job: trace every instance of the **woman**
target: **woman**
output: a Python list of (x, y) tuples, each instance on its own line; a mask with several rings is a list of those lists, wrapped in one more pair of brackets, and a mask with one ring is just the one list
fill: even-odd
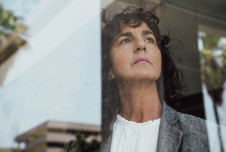
[[(168, 36), (161, 36), (158, 26), (159, 20), (153, 11), (145, 11), (141, 8), (130, 7), (125, 8), (121, 13), (115, 15), (111, 21), (106, 21), (103, 14), (103, 20), (106, 24), (102, 31), (102, 84), (103, 90), (102, 94), (103, 102), (103, 117), (102, 121), (103, 135), (101, 151), (124, 152), (168, 151), (209, 151), (207, 134), (205, 121), (196, 117), (180, 113), (169, 107), (167, 104), (175, 103), (181, 95), (180, 93), (183, 88), (182, 73), (176, 67), (172, 59), (170, 51), (167, 47), (169, 40)], [(163, 77), (165, 91), (165, 101), (160, 100), (157, 88), (157, 82), (161, 74)]]

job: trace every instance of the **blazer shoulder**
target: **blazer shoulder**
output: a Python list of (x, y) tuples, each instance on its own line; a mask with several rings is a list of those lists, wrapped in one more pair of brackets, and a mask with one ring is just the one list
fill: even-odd
[(191, 124), (188, 126), (193, 127), (204, 125), (208, 124), (206, 123), (212, 123), (205, 120), (206, 119), (199, 118), (199, 117), (188, 114), (183, 113), (179, 112), (178, 111), (179, 118), (181, 123), (184, 124)]
[[(204, 148), (209, 148), (209, 151), (218, 151), (220, 143), (223, 142), (222, 144), (224, 145), (225, 144), (219, 137), (218, 131), (220, 130), (221, 134), (220, 136), (222, 137), (226, 137), (226, 127), (207, 120), (205, 120), (201, 118), (187, 114), (185, 114), (178, 112), (179, 118), (179, 122), (180, 126), (183, 131), (183, 143), (187, 146), (195, 148), (196, 147), (197, 149), (201, 147)], [(195, 146), (198, 145), (199, 147)]]
[(186, 149), (189, 151), (209, 151), (208, 147), (209, 147), (207, 124), (207, 121), (198, 117), (187, 114), (185, 114), (178, 112), (179, 117), (178, 122), (178, 127), (183, 131), (183, 135), (182, 139), (181, 146), (182, 149)]
[(205, 138), (207, 135), (207, 125), (213, 125), (217, 126), (217, 124), (212, 123), (205, 120), (201, 118), (191, 115), (178, 112), (179, 117), (179, 121), (183, 131), (184, 131), (185, 135), (187, 133), (196, 135), (200, 137), (204, 136)]

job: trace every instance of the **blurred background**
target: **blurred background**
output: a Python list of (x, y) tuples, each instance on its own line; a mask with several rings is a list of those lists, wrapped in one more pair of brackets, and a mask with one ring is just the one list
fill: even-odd
[(82, 142), (86, 141), (93, 144), (94, 146), (99, 144), (100, 140), (101, 109), (100, 56), (100, 2), (97, 0), (47, 0), (0, 0), (0, 151), (49, 151), (60, 151), (65, 143), (75, 140), (76, 137)]

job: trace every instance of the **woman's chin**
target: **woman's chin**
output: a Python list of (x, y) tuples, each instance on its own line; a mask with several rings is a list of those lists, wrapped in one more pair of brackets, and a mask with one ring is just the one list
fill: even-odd
[(155, 73), (151, 71), (152, 72), (148, 71), (141, 71), (143, 70), (137, 72), (132, 76), (136, 79), (153, 79), (158, 78), (158, 74), (157, 76), (155, 71)]
[(142, 74), (134, 76), (130, 79), (136, 81), (137, 81), (141, 80), (139, 81), (151, 81), (149, 82), (154, 81), (155, 81), (159, 78), (155, 75), (154, 75), (146, 74), (147, 75), (144, 74), (140, 75)]

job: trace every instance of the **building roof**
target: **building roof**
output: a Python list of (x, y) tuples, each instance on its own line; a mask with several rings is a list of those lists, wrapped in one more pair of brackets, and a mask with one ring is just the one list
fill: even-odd
[(101, 126), (97, 125), (90, 124), (76, 123), (71, 122), (53, 121), (47, 121), (42, 124), (38, 125), (38, 126), (31, 129), (22, 134), (17, 136), (15, 139), (16, 142), (23, 142), (28, 141), (30, 137), (34, 136), (38, 136), (49, 129), (51, 129), (61, 131), (74, 130), (80, 132), (101, 133)]

